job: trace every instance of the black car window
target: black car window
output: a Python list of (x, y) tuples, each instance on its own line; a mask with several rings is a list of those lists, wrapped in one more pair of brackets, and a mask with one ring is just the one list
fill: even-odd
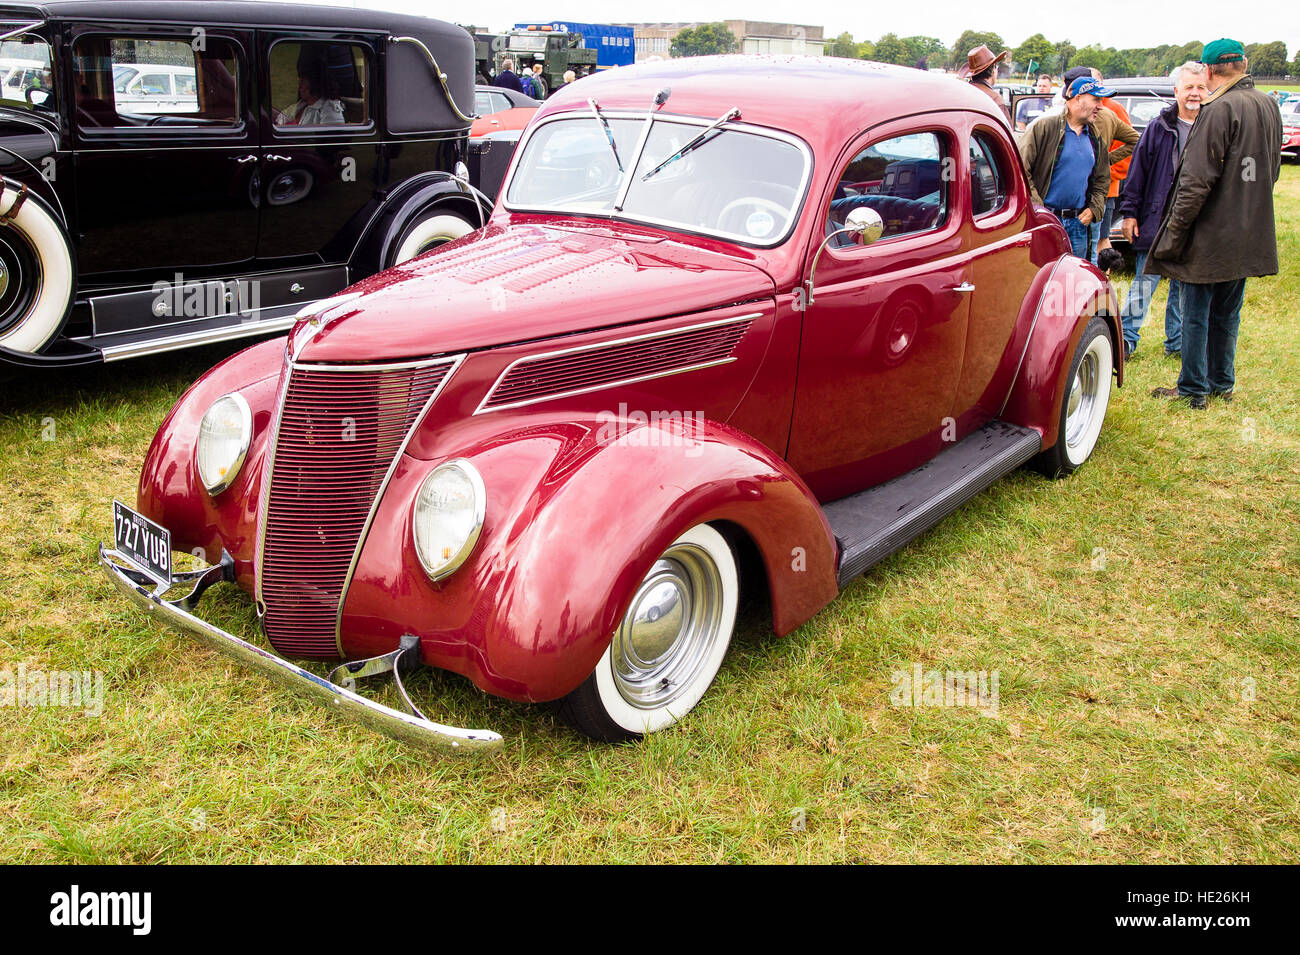
[(363, 125), (369, 122), (368, 81), (368, 61), (366, 49), (363, 45), (320, 41), (281, 41), (274, 44), (269, 55), (271, 100), (276, 127), (338, 125)]
[(970, 156), (971, 202), (972, 216), (977, 217), (998, 211), (1005, 206), (1007, 199), (1006, 189), (1007, 175), (1000, 162), (1000, 153), (988, 134), (976, 130), (970, 141)]
[[(881, 239), (937, 229), (946, 221), (949, 176), (943, 174), (950, 163), (945, 163), (941, 138), (935, 132), (912, 133), (874, 143), (858, 153), (843, 170), (832, 201), (827, 230), (828, 234), (842, 227), (849, 212), (856, 208), (873, 208), (885, 224)], [(831, 241), (839, 247), (853, 243), (846, 233)]]
[(20, 37), (0, 43), (0, 55), (4, 60), (4, 65), (0, 69), (0, 97), (6, 107), (28, 109), (38, 105), (54, 110), (54, 79), (49, 44), (43, 39), (30, 33)]
[(237, 52), (232, 42), (207, 35), (198, 50), (192, 38), (178, 39), (121, 36), (83, 35), (74, 44), (74, 92), (77, 121), (82, 128), (123, 128), (164, 125), (235, 125), (239, 120), (239, 73)]

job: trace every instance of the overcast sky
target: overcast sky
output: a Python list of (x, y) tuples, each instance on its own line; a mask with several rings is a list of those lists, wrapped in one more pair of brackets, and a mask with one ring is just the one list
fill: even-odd
[(702, 21), (740, 19), (800, 22), (824, 26), (828, 38), (847, 30), (858, 40), (875, 39), (885, 33), (936, 36), (950, 46), (964, 29), (996, 31), (1012, 48), (1038, 31), (1054, 42), (1068, 38), (1077, 48), (1095, 43), (1118, 48), (1148, 47), (1228, 36), (1246, 43), (1282, 40), (1288, 44), (1288, 59), (1294, 58), (1300, 39), (1300, 4), (1292, 0), (1234, 3), (1217, 0), (1155, 0), (1086, 4), (1061, 2), (979, 4), (970, 0), (923, 0), (836, 2), (829, 0), (781, 0), (621, 0), (615, 3), (590, 0), (491, 0), (468, 4), (435, 4), (425, 0), (313, 0), (318, 3), (422, 14), (487, 27), (496, 33), (518, 22), (568, 18), (580, 22)]

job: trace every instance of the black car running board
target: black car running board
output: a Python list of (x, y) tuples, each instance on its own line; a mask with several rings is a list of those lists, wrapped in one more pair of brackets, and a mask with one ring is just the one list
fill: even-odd
[(935, 525), (967, 501), (1033, 457), (1041, 449), (1041, 437), (1038, 431), (994, 420), (914, 470), (888, 482), (825, 505), (824, 509), (840, 550), (838, 579), (840, 588)]

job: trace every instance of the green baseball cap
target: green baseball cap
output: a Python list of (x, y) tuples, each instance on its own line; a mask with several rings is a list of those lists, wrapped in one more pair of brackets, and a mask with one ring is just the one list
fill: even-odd
[(1242, 61), (1245, 57), (1244, 49), (1241, 43), (1232, 39), (1222, 38), (1213, 41), (1205, 45), (1200, 61), (1204, 64), (1219, 64)]

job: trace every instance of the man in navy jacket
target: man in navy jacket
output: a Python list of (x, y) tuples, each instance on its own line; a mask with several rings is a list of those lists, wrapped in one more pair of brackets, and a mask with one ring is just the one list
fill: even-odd
[[(1122, 325), (1127, 357), (1132, 355), (1138, 344), (1140, 330), (1161, 276), (1147, 273), (1144, 268), (1170, 191), (1181, 152), (1207, 90), (1204, 64), (1188, 62), (1172, 71), (1176, 101), (1147, 125), (1135, 150), (1119, 207), (1122, 231), (1136, 254), (1135, 278), (1122, 309)], [(1178, 281), (1171, 278), (1165, 314), (1165, 354), (1171, 356), (1179, 354), (1181, 346), (1181, 317), (1178, 310)]]

